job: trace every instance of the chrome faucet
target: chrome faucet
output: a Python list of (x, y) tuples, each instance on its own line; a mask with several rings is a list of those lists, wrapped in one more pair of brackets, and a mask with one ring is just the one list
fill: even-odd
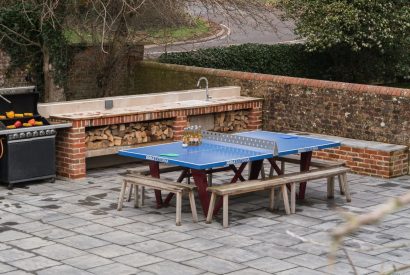
[(206, 77), (203, 77), (199, 78), (199, 79), (197, 83), (197, 86), (199, 89), (201, 81), (204, 80), (206, 84), (206, 101), (210, 101), (208, 100), (212, 98), (209, 94), (208, 83), (208, 81)]

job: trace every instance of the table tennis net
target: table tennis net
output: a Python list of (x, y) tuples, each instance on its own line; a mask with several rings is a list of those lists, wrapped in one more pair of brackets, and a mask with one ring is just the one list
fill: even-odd
[(210, 131), (202, 130), (202, 135), (203, 139), (226, 143), (242, 145), (256, 148), (269, 150), (272, 151), (274, 156), (278, 156), (278, 149), (277, 142), (273, 140), (267, 140), (255, 138), (241, 136)]

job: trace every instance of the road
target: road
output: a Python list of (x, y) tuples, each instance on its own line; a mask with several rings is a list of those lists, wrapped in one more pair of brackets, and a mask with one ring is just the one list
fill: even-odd
[(208, 41), (195, 43), (189, 43), (177, 45), (157, 46), (150, 46), (145, 49), (146, 58), (154, 58), (164, 52), (179, 52), (196, 50), (202, 48), (207, 48), (221, 46), (225, 46), (248, 43), (254, 43), (273, 44), (291, 42), (297, 40), (297, 36), (293, 32), (294, 26), (292, 22), (287, 22), (281, 21), (277, 15), (273, 12), (268, 12), (264, 11), (257, 20), (250, 17), (244, 17), (239, 11), (235, 20), (228, 18), (222, 12), (212, 11), (206, 12), (205, 8), (196, 7), (191, 9), (191, 13), (197, 16), (201, 16), (221, 25), (225, 31), (222, 36)]

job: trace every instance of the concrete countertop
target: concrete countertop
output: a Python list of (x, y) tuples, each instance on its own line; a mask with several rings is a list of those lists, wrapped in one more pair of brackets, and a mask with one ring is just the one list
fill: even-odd
[(348, 146), (353, 148), (373, 150), (379, 151), (390, 152), (399, 151), (408, 149), (409, 146), (392, 144), (380, 142), (355, 139), (347, 138), (343, 137), (326, 135), (313, 133), (301, 132), (295, 131), (291, 131), (291, 133), (313, 137), (321, 138), (333, 141), (337, 141), (341, 142), (342, 146)]
[(52, 118), (69, 120), (92, 119), (135, 114), (159, 111), (162, 111), (186, 109), (215, 106), (229, 104), (242, 103), (240, 102), (258, 101), (262, 99), (252, 97), (234, 96), (235, 97), (217, 98), (213, 98), (208, 101), (204, 100), (186, 100), (175, 102), (164, 103), (144, 105), (140, 106), (132, 106), (120, 108), (115, 108), (107, 110), (99, 111), (92, 111), (78, 112), (59, 114), (54, 114), (49, 116)]

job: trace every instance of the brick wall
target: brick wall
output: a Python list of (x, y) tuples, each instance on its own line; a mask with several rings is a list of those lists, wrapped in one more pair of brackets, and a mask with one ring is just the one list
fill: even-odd
[[(116, 95), (120, 90), (125, 93), (129, 90), (133, 90), (134, 83), (130, 75), (136, 66), (136, 62), (143, 60), (144, 49), (144, 45), (133, 45), (128, 47), (125, 51), (115, 57), (115, 61), (109, 70), (105, 67), (107, 55), (102, 52), (100, 46), (93, 46), (85, 48), (76, 48), (74, 45), (71, 50), (73, 53), (70, 68), (67, 73), (68, 75), (67, 84), (64, 91), (66, 100), (102, 97), (112, 95)], [(16, 86), (33, 85), (33, 83), (28, 83), (25, 79), (27, 72), (23, 69), (18, 69), (11, 74), (6, 74), (10, 64), (10, 58), (5, 52), (0, 49), (0, 87), (9, 87)], [(101, 88), (101, 81), (107, 82), (108, 90), (104, 93)], [(108, 71), (109, 79), (101, 79), (100, 75), (102, 71)]]
[(179, 82), (178, 74), (187, 83), (195, 82), (199, 76), (208, 76), (211, 86), (230, 85), (236, 85), (241, 86), (241, 93), (245, 96), (259, 97), (264, 99), (263, 110), (257, 115), (263, 118), (263, 128), (267, 130), (282, 131), (294, 130), (345, 137), (364, 140), (368, 140), (410, 146), (410, 89), (405, 89), (337, 82), (269, 75), (176, 65), (151, 62), (143, 62), (142, 66), (147, 68), (161, 70), (165, 78), (168, 71), (174, 78), (174, 82)]
[[(263, 110), (253, 110), (256, 124), (263, 119), (263, 129), (274, 131), (299, 131), (343, 137), (354, 139), (372, 141), (410, 146), (410, 89), (405, 89), (337, 82), (270, 75), (185, 66), (150, 62), (142, 62), (140, 66), (149, 70), (158, 70), (165, 79), (170, 75), (175, 83), (193, 83), (201, 76), (206, 76), (209, 80), (211, 86), (235, 85), (240, 86), (242, 95), (263, 98)], [(409, 173), (409, 148), (387, 153), (382, 150), (369, 150), (345, 147), (315, 153), (316, 157), (327, 159), (341, 159), (347, 161), (348, 166), (354, 171), (361, 174), (385, 177), (393, 177)]]
[[(72, 50), (77, 52), (72, 58), (72, 63), (68, 72), (68, 77), (65, 92), (67, 100), (83, 99), (117, 95), (119, 91), (126, 91), (132, 89), (133, 85), (133, 81), (130, 77), (131, 72), (135, 66), (135, 63), (143, 59), (144, 49), (143, 45), (132, 45), (123, 52), (114, 58), (110, 57), (102, 52), (100, 46), (94, 46), (79, 50)], [(101, 72), (106, 72), (109, 77), (108, 79), (101, 78)], [(107, 58), (112, 58), (113, 64), (107, 67)], [(107, 91), (101, 90), (102, 85), (107, 85)]]
[(321, 151), (312, 152), (314, 157), (322, 159), (328, 159), (341, 160), (345, 161), (347, 166), (354, 172), (365, 175), (382, 177), (385, 178), (391, 178), (408, 174), (409, 170), (409, 153), (408, 148), (389, 152), (380, 150), (372, 150), (361, 148), (356, 148), (348, 146), (343, 146), (333, 149), (328, 149)]
[(85, 121), (72, 121), (72, 128), (64, 129), (59, 131), (56, 140), (56, 166), (57, 174), (62, 177), (73, 179), (77, 179), (85, 177), (86, 173), (86, 169), (85, 158), (86, 154), (85, 133)]

